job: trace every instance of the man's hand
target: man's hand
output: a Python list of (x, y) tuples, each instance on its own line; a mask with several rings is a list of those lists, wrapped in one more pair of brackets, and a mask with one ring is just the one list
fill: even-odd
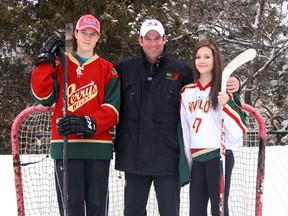
[(84, 116), (69, 115), (59, 120), (57, 124), (58, 130), (59, 135), (64, 136), (72, 135), (72, 134), (76, 135), (80, 135), (85, 138), (87, 138), (91, 137), (95, 134), (96, 130), (96, 123), (94, 117)]
[(240, 85), (240, 81), (235, 77), (229, 77), (228, 80), (227, 85), (226, 89), (227, 87), (227, 92), (230, 93), (234, 93), (238, 91), (239, 91)]

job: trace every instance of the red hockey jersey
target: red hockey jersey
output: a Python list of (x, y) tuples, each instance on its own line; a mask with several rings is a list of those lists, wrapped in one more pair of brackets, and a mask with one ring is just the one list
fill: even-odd
[[(67, 55), (67, 66), (68, 76), (67, 87), (68, 109), (68, 114), (93, 116), (95, 118), (97, 126), (97, 130), (93, 137), (89, 138), (83, 138), (77, 135), (68, 136), (68, 158), (79, 159), (111, 159), (113, 155), (112, 137), (109, 131), (112, 127), (118, 123), (118, 115), (120, 104), (120, 82), (119, 77), (112, 63), (96, 55), (92, 57), (81, 66), (78, 61), (71, 53)], [(52, 106), (55, 102), (55, 108), (51, 122), (52, 131), (51, 138), (51, 157), (55, 159), (61, 159), (63, 156), (63, 137), (59, 135), (56, 124), (59, 118), (63, 117), (64, 101), (64, 76), (62, 65), (57, 59), (55, 69), (48, 63), (39, 64), (33, 71), (30, 79), (31, 89), (31, 94), (36, 102), (45, 106)]]

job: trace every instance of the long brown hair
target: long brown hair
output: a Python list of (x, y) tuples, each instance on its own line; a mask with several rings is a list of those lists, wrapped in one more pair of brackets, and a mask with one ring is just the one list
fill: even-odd
[(219, 46), (215, 40), (211, 38), (207, 38), (209, 39), (204, 39), (198, 42), (195, 46), (193, 52), (193, 57), (192, 55), (193, 63), (192, 61), (193, 70), (194, 80), (198, 80), (200, 78), (200, 74), (197, 70), (195, 63), (197, 51), (202, 47), (207, 47), (211, 49), (213, 54), (214, 59), (214, 63), (212, 73), (211, 90), (209, 94), (209, 100), (211, 101), (212, 107), (215, 111), (218, 105), (218, 97), (217, 99), (218, 94), (221, 90), (221, 80), (224, 62), (223, 64), (223, 57)]

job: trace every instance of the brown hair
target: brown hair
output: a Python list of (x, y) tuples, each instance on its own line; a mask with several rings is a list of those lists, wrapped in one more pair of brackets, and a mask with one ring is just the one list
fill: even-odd
[(193, 61), (192, 63), (193, 69), (194, 80), (198, 80), (200, 78), (200, 74), (197, 70), (196, 65), (195, 67), (195, 62), (197, 51), (202, 47), (207, 47), (211, 49), (213, 54), (214, 60), (213, 70), (212, 73), (211, 90), (209, 94), (209, 100), (211, 101), (212, 107), (215, 111), (218, 105), (218, 97), (217, 99), (218, 94), (221, 90), (221, 80), (223, 68), (223, 57), (219, 46), (215, 40), (211, 38), (207, 38), (209, 39), (204, 39), (200, 41), (196, 44), (194, 48), (192, 57)]

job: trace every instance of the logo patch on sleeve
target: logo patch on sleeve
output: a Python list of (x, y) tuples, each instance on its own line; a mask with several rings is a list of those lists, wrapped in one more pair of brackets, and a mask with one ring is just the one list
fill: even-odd
[(112, 73), (113, 75), (117, 75), (117, 72), (115, 68), (112, 68), (111, 74)]

